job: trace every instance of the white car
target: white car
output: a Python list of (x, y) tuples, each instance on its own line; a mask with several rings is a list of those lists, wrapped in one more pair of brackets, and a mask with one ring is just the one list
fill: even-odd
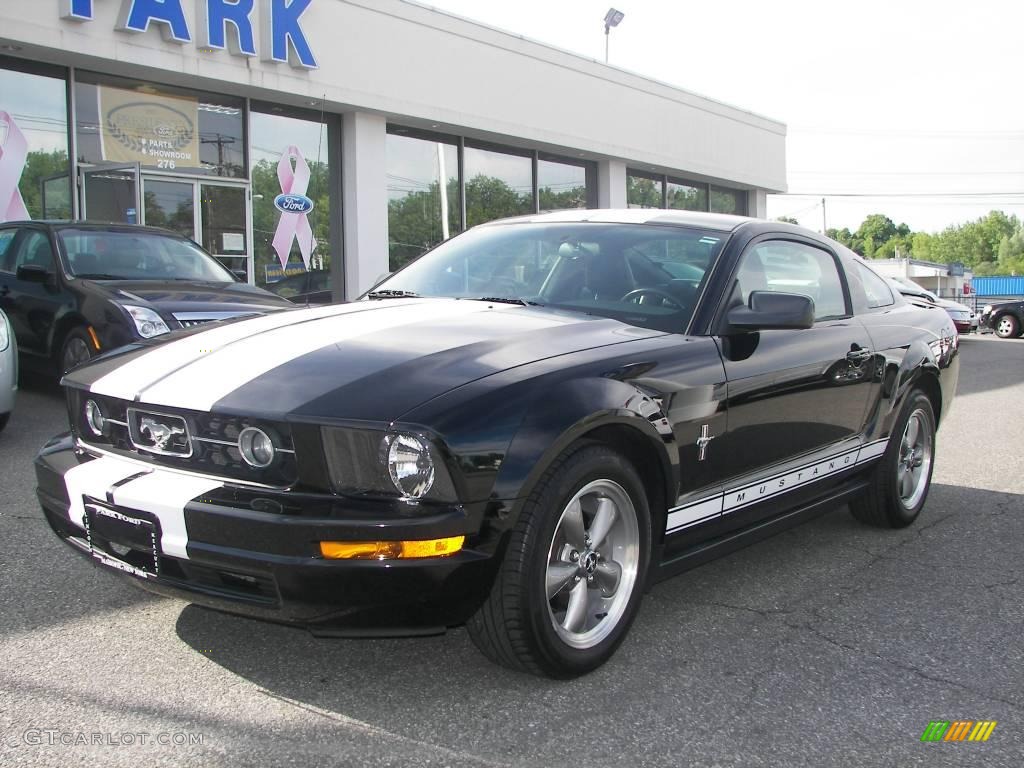
[(12, 327), (6, 315), (0, 309), (0, 432), (6, 425), (14, 405), (18, 376), (18, 363), (17, 348)]
[(959, 333), (968, 333), (979, 330), (979, 317), (971, 308), (966, 305), (940, 297), (910, 280), (902, 277), (886, 278), (892, 287), (897, 290), (905, 296), (912, 296), (925, 299), (943, 308), (950, 316)]

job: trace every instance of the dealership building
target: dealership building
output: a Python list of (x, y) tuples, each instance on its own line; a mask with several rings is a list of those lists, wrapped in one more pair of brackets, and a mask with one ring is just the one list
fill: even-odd
[(257, 285), (310, 269), (326, 269), (336, 298), (357, 296), (382, 275), (467, 227), (495, 218), (570, 207), (666, 207), (765, 216), (766, 194), (785, 190), (785, 126), (778, 122), (601, 63), (404, 0), (37, 0), (0, 6), (0, 220), (67, 217), (158, 225), (184, 233)]

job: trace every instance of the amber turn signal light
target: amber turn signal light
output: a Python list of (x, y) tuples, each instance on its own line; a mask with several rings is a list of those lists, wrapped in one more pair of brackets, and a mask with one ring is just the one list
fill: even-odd
[(320, 541), (320, 552), (325, 559), (373, 559), (378, 560), (401, 559), (411, 559), (448, 556), (461, 550), (466, 536), (460, 536), (439, 539), (398, 541)]

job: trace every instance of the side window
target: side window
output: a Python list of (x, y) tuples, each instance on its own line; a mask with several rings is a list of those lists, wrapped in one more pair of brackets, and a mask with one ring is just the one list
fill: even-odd
[(869, 309), (890, 306), (894, 304), (894, 297), (889, 287), (883, 279), (862, 263), (856, 262), (867, 300)]
[(0, 271), (7, 272), (14, 272), (13, 259), (14, 252), (12, 248), (13, 242), (17, 233), (17, 229), (5, 229), (0, 232)]
[(37, 266), (42, 267), (51, 272), (54, 271), (54, 258), (49, 239), (45, 233), (37, 231), (29, 231), (23, 239), (15, 259), (13, 271), (17, 271), (20, 266)]
[(807, 296), (813, 300), (815, 307), (815, 320), (822, 320), (847, 316), (846, 302), (837, 266), (833, 257), (823, 250), (791, 241), (766, 241), (755, 246), (743, 256), (737, 275), (737, 289), (744, 304), (749, 302), (750, 293), (757, 290), (793, 293)]

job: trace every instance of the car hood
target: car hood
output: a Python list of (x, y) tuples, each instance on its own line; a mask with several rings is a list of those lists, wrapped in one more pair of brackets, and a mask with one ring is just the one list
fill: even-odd
[(391, 421), (424, 402), (471, 381), (539, 360), (665, 334), (628, 325), (615, 320), (546, 309), (476, 301), (438, 298), (367, 301), (273, 314), (229, 323), (197, 333), (171, 334), (164, 343), (141, 342), (96, 360), (66, 376), (64, 383), (100, 394), (165, 407), (279, 418)]
[(289, 302), (265, 290), (243, 283), (215, 283), (196, 281), (165, 281), (83, 280), (82, 283), (94, 292), (121, 304), (144, 306), (155, 310), (167, 317), (182, 312), (214, 314), (219, 317), (240, 314), (261, 313), (295, 306)]
[(966, 305), (946, 299), (939, 298), (934, 302), (945, 309), (961, 311), (970, 313), (972, 310)]

